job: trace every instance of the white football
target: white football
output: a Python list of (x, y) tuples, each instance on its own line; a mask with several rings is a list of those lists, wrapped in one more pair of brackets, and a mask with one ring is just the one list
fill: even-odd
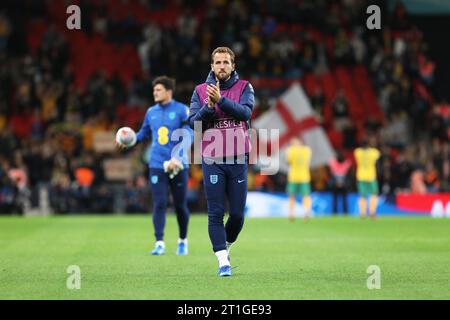
[(129, 147), (133, 146), (136, 142), (136, 134), (134, 130), (128, 127), (122, 127), (117, 131), (116, 136), (116, 142), (125, 146)]

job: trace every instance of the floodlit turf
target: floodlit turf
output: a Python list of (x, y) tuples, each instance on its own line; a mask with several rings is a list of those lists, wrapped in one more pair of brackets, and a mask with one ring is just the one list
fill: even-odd
[[(218, 278), (216, 257), (212, 253), (207, 232), (207, 218), (203, 215), (192, 215), (189, 230), (190, 252), (189, 256), (175, 256), (177, 229), (174, 216), (170, 213), (166, 228), (167, 251), (165, 256), (152, 256), (148, 254), (153, 245), (151, 216), (79, 216), (38, 218), (0, 217), (0, 299), (450, 299), (450, 219), (414, 218), (380, 218), (376, 221), (340, 217), (316, 218), (307, 223), (299, 220), (292, 224), (284, 219), (247, 219), (239, 240), (231, 251), (234, 276), (227, 278)], [(70, 290), (66, 288), (67, 268), (71, 265), (78, 265), (81, 270), (81, 290)], [(366, 283), (369, 276), (367, 269), (372, 264), (381, 268), (381, 289), (368, 290)]]

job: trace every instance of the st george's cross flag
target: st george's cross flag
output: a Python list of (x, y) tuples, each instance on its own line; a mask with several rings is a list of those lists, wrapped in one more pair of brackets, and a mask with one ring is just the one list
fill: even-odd
[[(299, 83), (294, 83), (288, 90), (283, 93), (277, 101), (275, 108), (266, 112), (252, 122), (252, 126), (256, 129), (279, 129), (279, 154), (270, 153), (271, 148), (269, 147), (270, 162), (279, 159), (279, 168), (281, 172), (287, 172), (288, 168), (285, 156), (285, 152), (292, 137), (296, 136), (303, 139), (306, 145), (310, 147), (312, 151), (311, 167), (314, 168), (321, 165), (326, 165), (330, 159), (334, 157), (335, 153), (324, 130), (316, 120), (311, 104), (303, 89)], [(264, 141), (264, 136), (259, 134), (258, 143), (260, 146), (265, 143), (269, 145), (275, 141), (270, 141), (270, 134), (267, 137), (269, 141)], [(259, 152), (258, 158), (264, 158), (265, 156)]]

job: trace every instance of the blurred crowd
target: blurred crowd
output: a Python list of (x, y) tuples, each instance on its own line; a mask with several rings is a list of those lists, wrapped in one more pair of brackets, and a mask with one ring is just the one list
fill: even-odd
[[(82, 1), (78, 3), (82, 10), (82, 32), (89, 36), (100, 36), (117, 48), (124, 44), (131, 44), (136, 47), (142, 72), (127, 79), (117, 72), (110, 74), (101, 69), (91, 74), (82, 87), (74, 84), (78, 66), (72, 64), (74, 52), (68, 37), (52, 20), (52, 6), (56, 1), (34, 1), (0, 6), (0, 212), (22, 212), (39, 207), (59, 213), (84, 212), (149, 212), (151, 200), (148, 185), (146, 161), (148, 146), (141, 145), (127, 153), (133, 160), (133, 177), (121, 184), (108, 181), (103, 164), (105, 159), (123, 156), (118, 152), (96, 152), (94, 138), (98, 132), (113, 131), (124, 124), (138, 129), (148, 106), (152, 104), (151, 79), (164, 73), (177, 79), (176, 99), (188, 104), (195, 85), (204, 80), (210, 68), (210, 53), (217, 46), (228, 46), (236, 52), (237, 68), (241, 77), (247, 79), (280, 79), (284, 81), (300, 79), (307, 73), (319, 74), (340, 65), (363, 65), (367, 67), (384, 115), (382, 119), (366, 119), (364, 135), (383, 153), (379, 168), (380, 194), (393, 195), (398, 192), (449, 192), (449, 140), (450, 104), (434, 92), (434, 66), (421, 31), (410, 22), (400, 1), (391, 16), (383, 22), (383, 30), (369, 32), (365, 27), (367, 2), (355, 0), (329, 1), (295, 0), (285, 1), (282, 6), (274, 0), (232, 1), (219, 0), (201, 1), (134, 1), (147, 11), (161, 12), (161, 18), (154, 21), (134, 19), (132, 12), (115, 12), (106, 1)], [(351, 160), (351, 151), (361, 142), (348, 111), (349, 100), (339, 88), (332, 102), (333, 128), (342, 133), (343, 141), (337, 153)], [(274, 176), (262, 176), (257, 168), (251, 167), (249, 174), (249, 190), (284, 191), (286, 177), (281, 173)], [(190, 171), (188, 199), (191, 210), (205, 210), (201, 168), (192, 164)], [(256, 89), (257, 103), (254, 114), (258, 115), (274, 107), (274, 97), (287, 88), (261, 88)], [(312, 185), (314, 190), (330, 190), (333, 186), (333, 173), (327, 165), (312, 170)], [(47, 21), (48, 25), (36, 51), (30, 48), (28, 22), (37, 19)], [(324, 93), (319, 89), (309, 95), (318, 119), (322, 122), (325, 105)], [(354, 175), (351, 169), (348, 174), (348, 190), (354, 190)], [(133, 1), (110, 1), (125, 4)]]

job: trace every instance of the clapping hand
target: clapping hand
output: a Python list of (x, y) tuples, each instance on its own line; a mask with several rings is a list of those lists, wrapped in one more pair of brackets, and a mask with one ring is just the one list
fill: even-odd
[(217, 79), (216, 85), (208, 84), (207, 88), (208, 100), (208, 105), (210, 108), (220, 100), (221, 96), (220, 91), (220, 87), (219, 82)]

